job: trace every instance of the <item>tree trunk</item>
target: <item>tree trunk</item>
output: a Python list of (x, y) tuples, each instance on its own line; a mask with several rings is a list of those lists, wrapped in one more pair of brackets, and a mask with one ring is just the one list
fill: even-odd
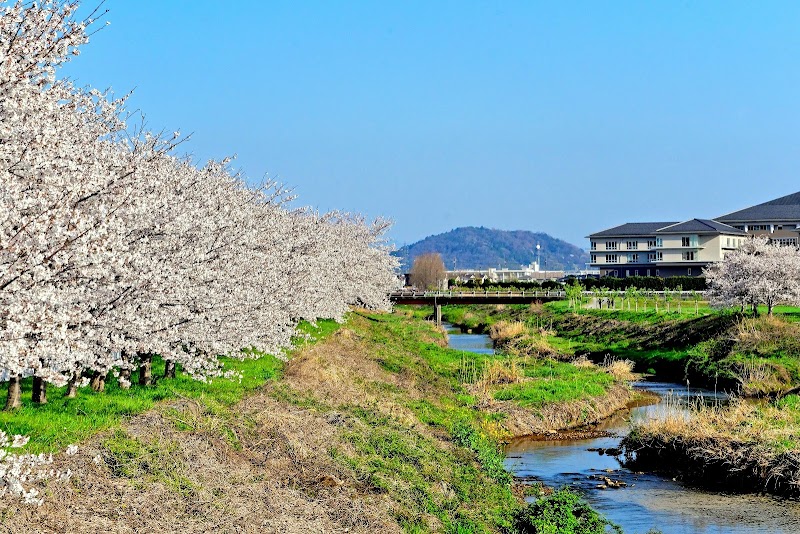
[(21, 379), (19, 375), (9, 378), (7, 398), (5, 409), (7, 411), (19, 408), (22, 406), (21, 399)]
[(176, 378), (176, 365), (175, 361), (171, 360), (166, 360), (164, 374), (164, 378), (172, 378), (172, 379)]
[(80, 373), (75, 373), (69, 381), (67, 386), (67, 390), (65, 396), (67, 398), (77, 398), (77, 389), (78, 381), (80, 377)]
[(47, 404), (47, 399), (46, 392), (47, 382), (42, 378), (38, 376), (33, 376), (32, 393), (32, 399), (33, 403), (38, 404)]
[(139, 385), (145, 386), (149, 386), (153, 384), (152, 377), (152, 354), (140, 354), (139, 377)]
[(105, 387), (106, 374), (102, 373), (95, 373), (92, 379), (91, 383), (91, 387), (94, 391), (99, 392), (103, 392)]
[(753, 303), (755, 304), (752, 304), (752, 309), (753, 317), (759, 317), (759, 314), (758, 307), (757, 303)]
[(120, 370), (120, 374), (119, 387), (122, 389), (130, 389), (131, 385), (131, 378), (132, 370), (128, 368)]

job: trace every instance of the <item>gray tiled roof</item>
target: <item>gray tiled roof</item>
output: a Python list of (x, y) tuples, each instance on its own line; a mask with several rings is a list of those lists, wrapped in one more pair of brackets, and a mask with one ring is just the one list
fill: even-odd
[(676, 224), (676, 222), (645, 222), (641, 223), (628, 223), (592, 234), (588, 238), (597, 237), (631, 237), (646, 236), (654, 234), (658, 229)]
[(701, 219), (693, 219), (681, 223), (677, 223), (657, 230), (657, 234), (697, 233), (720, 233), (740, 235), (748, 235), (744, 231), (713, 220)]
[(757, 205), (724, 215), (716, 218), (717, 221), (728, 222), (772, 222), (788, 220), (796, 221), (800, 219), (800, 192), (792, 194)]

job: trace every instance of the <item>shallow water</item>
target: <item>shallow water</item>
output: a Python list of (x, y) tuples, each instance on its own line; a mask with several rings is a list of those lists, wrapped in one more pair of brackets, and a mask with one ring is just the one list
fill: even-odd
[[(521, 480), (558, 488), (565, 485), (579, 490), (594, 508), (622, 527), (626, 533), (644, 533), (655, 527), (665, 534), (679, 534), (800, 533), (800, 502), (768, 496), (728, 494), (698, 490), (666, 478), (650, 474), (636, 474), (622, 467), (617, 459), (587, 449), (617, 447), (622, 436), (627, 433), (630, 420), (657, 417), (664, 412), (664, 402), (637, 407), (621, 412), (603, 422), (598, 428), (612, 432), (616, 436), (582, 440), (544, 441), (522, 438), (512, 441), (506, 448), (506, 468)], [(694, 402), (725, 402), (727, 396), (723, 393), (696, 389), (674, 384), (654, 382), (642, 382), (634, 385), (670, 399), (672, 405)], [(451, 348), (491, 354), (491, 341), (484, 335), (461, 334), (459, 330), (450, 330)], [(629, 486), (619, 489), (597, 489), (598, 482), (592, 475), (625, 481)]]
[(494, 354), (492, 341), (487, 335), (473, 334), (464, 334), (457, 328), (447, 323), (442, 324), (448, 333), (448, 345), (450, 348), (483, 354)]

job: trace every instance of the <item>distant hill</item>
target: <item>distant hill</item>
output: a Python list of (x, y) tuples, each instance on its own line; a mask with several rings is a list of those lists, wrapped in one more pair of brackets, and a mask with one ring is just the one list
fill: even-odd
[(463, 227), (444, 233), (428, 237), (415, 243), (401, 248), (394, 254), (402, 260), (404, 270), (408, 272), (415, 256), (432, 252), (440, 253), (448, 270), (452, 270), (455, 262), (456, 268), (461, 269), (471, 268), (482, 269), (493, 267), (517, 268), (531, 264), (536, 258), (536, 244), (541, 245), (540, 254), (542, 269), (555, 270), (583, 269), (590, 260), (588, 253), (576, 246), (544, 233), (520, 230), (509, 231), (478, 227)]

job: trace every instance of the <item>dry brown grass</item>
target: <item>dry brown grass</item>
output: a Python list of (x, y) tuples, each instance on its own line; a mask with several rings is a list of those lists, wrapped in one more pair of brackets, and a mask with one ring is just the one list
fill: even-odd
[[(170, 461), (162, 465), (150, 458), (145, 472), (131, 477), (115, 475), (107, 462), (111, 451), (104, 445), (107, 434), (83, 445), (78, 456), (58, 458), (60, 468), (70, 468), (80, 474), (67, 483), (50, 483), (46, 489), (49, 495), (40, 509), (10, 504), (3, 511), (7, 532), (113, 533), (165, 532), (198, 533), (214, 532), (239, 533), (373, 532), (377, 529), (401, 533), (391, 518), (392, 503), (386, 496), (370, 494), (349, 472), (331, 460), (328, 449), (336, 440), (337, 421), (329, 421), (321, 416), (280, 403), (264, 393), (244, 400), (224, 422), (226, 433), (220, 433), (219, 414), (211, 414), (195, 401), (180, 401), (133, 419), (124, 431), (128, 440), (152, 447), (170, 447)], [(197, 428), (190, 432), (177, 430), (174, 424), (175, 416)], [(182, 480), (179, 489), (163, 481)], [(102, 460), (98, 466), (91, 460), (97, 454)]]
[(638, 378), (637, 374), (633, 373), (634, 363), (630, 360), (619, 360), (613, 357), (606, 356), (603, 363), (604, 370), (613, 376), (617, 381), (632, 381)]
[(780, 409), (770, 404), (752, 402), (740, 399), (733, 400), (727, 405), (707, 405), (695, 403), (688, 408), (679, 398), (667, 396), (659, 405), (657, 416), (637, 425), (637, 431), (653, 436), (667, 438), (732, 440), (746, 442), (761, 442), (784, 443), (797, 437), (797, 413), (792, 410)]
[(778, 352), (800, 352), (800, 324), (788, 322), (784, 319), (774, 316), (762, 316), (755, 318), (749, 317), (743, 318), (737, 323), (734, 332), (738, 351), (746, 353), (767, 354)]
[(539, 335), (532, 335), (520, 338), (511, 343), (507, 348), (510, 353), (525, 356), (549, 356), (556, 355), (558, 351), (550, 344), (546, 337)]
[(548, 341), (548, 337), (554, 335), (554, 332), (545, 328), (530, 329), (524, 322), (510, 322), (501, 320), (491, 326), (489, 332), (489, 336), (493, 341), (496, 347), (500, 347), (509, 354), (516, 356), (546, 356), (558, 354), (556, 350)]
[(792, 379), (785, 367), (775, 362), (754, 359), (747, 361), (734, 363), (733, 373), (740, 385), (740, 391), (742, 395), (753, 397), (763, 396), (773, 392), (785, 390), (791, 387)]
[(477, 387), (484, 391), (488, 392), (491, 386), (508, 384), (520, 382), (524, 379), (524, 371), (518, 366), (516, 361), (509, 361), (493, 360), (483, 368), (482, 376), (476, 384)]
[(413, 412), (405, 406), (389, 391), (393, 388), (401, 389), (405, 397), (420, 398), (422, 394), (414, 378), (406, 374), (391, 373), (381, 368), (377, 362), (367, 357), (361, 340), (350, 329), (342, 328), (326, 342), (311, 347), (290, 361), (285, 371), (285, 382), (300, 391), (313, 392), (314, 397), (332, 406), (355, 405), (376, 409), (385, 414), (395, 418), (402, 423), (423, 430), (425, 425), (420, 425)]
[[(307, 348), (288, 365), (284, 380), (241, 402), (228, 412), (211, 411), (191, 399), (174, 402), (132, 419), (124, 428), (126, 438), (153, 450), (170, 449), (169, 462), (160, 462), (161, 455), (141, 460), (147, 469), (133, 469), (131, 476), (121, 476), (108, 466), (117, 464), (114, 455), (103, 444), (109, 436), (104, 434), (82, 445), (79, 456), (58, 458), (58, 468), (69, 468), (80, 474), (67, 483), (48, 483), (45, 504), (38, 509), (12, 504), (0, 510), (8, 532), (109, 532), (254, 533), (363, 532), (402, 532), (393, 518), (396, 505), (387, 494), (375, 493), (346, 468), (331, 459), (331, 446), (347, 454), (352, 445), (338, 436), (340, 427), (351, 423), (346, 418), (327, 415), (279, 401), (286, 387), (301, 394), (312, 394), (326, 405), (357, 404), (378, 410), (422, 432), (431, 432), (407, 409), (393, 399), (391, 387), (403, 388), (406, 395), (418, 394), (414, 381), (404, 375), (389, 373), (367, 357), (358, 334), (343, 328), (325, 342)], [(91, 461), (97, 455), (104, 459), (98, 466)]]
[(496, 344), (501, 345), (505, 344), (512, 340), (524, 336), (528, 331), (524, 323), (520, 322), (510, 322), (501, 320), (491, 326), (489, 332), (489, 336)]
[(570, 362), (574, 365), (579, 368), (583, 368), (587, 369), (596, 367), (596, 365), (584, 355), (583, 355)]
[(632, 467), (684, 473), (687, 480), (701, 484), (715, 485), (725, 483), (727, 488), (750, 492), (763, 491), (800, 497), (800, 447), (798, 443), (798, 415), (796, 409), (782, 409), (773, 405), (736, 400), (725, 406), (696, 405), (687, 410), (685, 405), (666, 398), (657, 417), (635, 426), (629, 436), (623, 442)]

